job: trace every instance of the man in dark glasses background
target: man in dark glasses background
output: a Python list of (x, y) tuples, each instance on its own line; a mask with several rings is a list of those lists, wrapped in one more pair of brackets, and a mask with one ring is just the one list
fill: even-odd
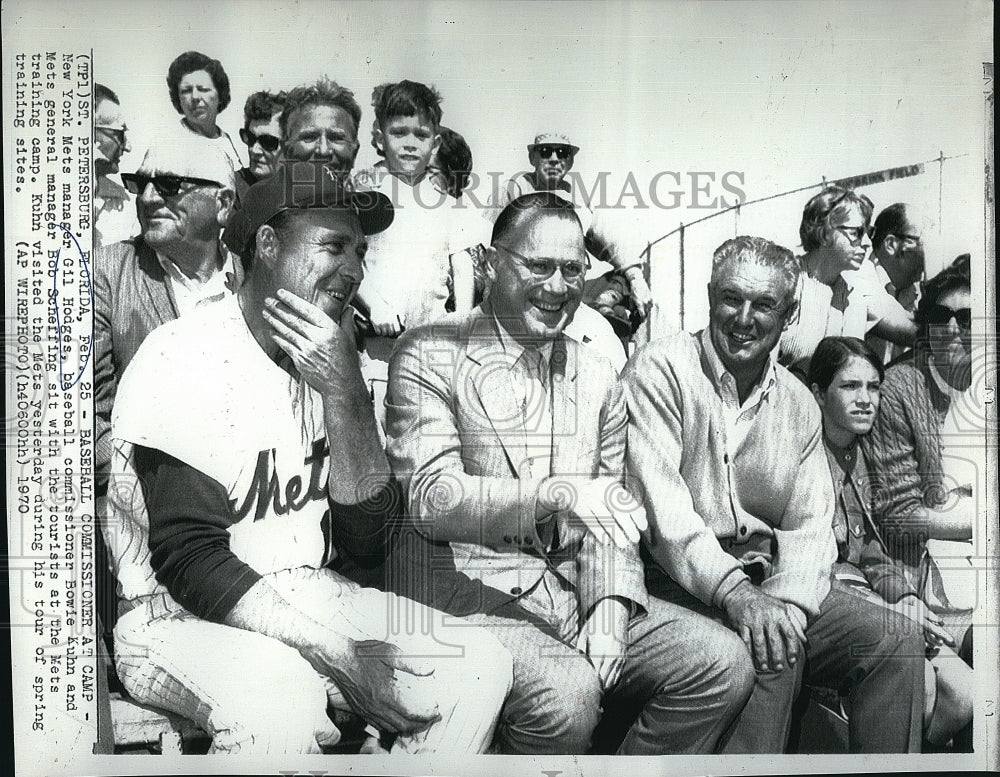
[(94, 350), (95, 362), (96, 454), (99, 477), (110, 461), (110, 420), (119, 380), (141, 343), (153, 329), (206, 303), (236, 292), (243, 275), (239, 260), (221, 244), (220, 234), (228, 219), (235, 195), (232, 169), (223, 153), (198, 141), (194, 135), (187, 137), (178, 134), (151, 147), (137, 172), (121, 174), (126, 187), (135, 196), (140, 234), (97, 251), (94, 262)]
[(286, 95), (283, 91), (276, 94), (266, 91), (257, 91), (248, 97), (244, 107), (244, 126), (240, 131), (240, 138), (248, 148), (249, 165), (237, 171), (235, 181), (238, 200), (242, 200), (248, 188), (258, 181), (268, 178), (275, 173), (279, 162), (282, 137), (280, 117), (285, 104)]
[[(517, 198), (533, 191), (552, 191), (573, 204), (584, 230), (587, 251), (599, 261), (608, 263), (627, 280), (640, 317), (644, 319), (651, 310), (653, 302), (650, 290), (644, 276), (641, 256), (638, 251), (625, 248), (624, 230), (615, 228), (607, 217), (597, 218), (584, 196), (575, 191), (571, 179), (566, 179), (580, 148), (572, 143), (567, 135), (552, 132), (538, 134), (527, 148), (533, 171), (520, 173), (508, 181), (489, 202), (491, 206), (485, 212), (493, 222), (507, 204)], [(609, 268), (598, 266), (587, 278), (596, 278)], [(584, 302), (589, 304), (590, 299), (585, 292)]]
[(94, 85), (94, 116), (93, 139), (94, 174), (94, 234), (95, 248), (128, 238), (136, 232), (135, 211), (128, 193), (124, 187), (110, 176), (118, 173), (121, 156), (131, 150), (127, 136), (127, 130), (118, 96), (109, 88), (99, 83)]
[[(873, 226), (871, 259), (878, 287), (883, 289), (911, 315), (915, 312), (919, 299), (919, 282), (923, 279), (925, 271), (925, 249), (923, 237), (926, 231), (924, 218), (913, 207), (903, 203), (894, 203), (881, 211), (875, 220)], [(902, 354), (906, 348), (870, 333), (866, 340), (883, 359), (883, 363), (887, 364)]]

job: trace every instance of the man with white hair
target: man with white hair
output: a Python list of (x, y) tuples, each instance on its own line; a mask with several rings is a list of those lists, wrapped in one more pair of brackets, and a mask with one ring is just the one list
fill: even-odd
[(95, 313), (95, 369), (96, 449), (98, 473), (104, 472), (110, 460), (110, 420), (119, 379), (146, 336), (159, 325), (182, 316), (202, 304), (235, 293), (243, 274), (238, 259), (221, 244), (220, 234), (227, 221), (235, 198), (233, 172), (224, 154), (192, 137), (174, 137), (150, 148), (137, 172), (121, 174), (126, 188), (135, 196), (140, 235), (98, 250), (94, 265)]

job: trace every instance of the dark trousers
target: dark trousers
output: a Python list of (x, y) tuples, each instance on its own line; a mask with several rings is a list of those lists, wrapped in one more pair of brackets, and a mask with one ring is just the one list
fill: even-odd
[[(851, 594), (836, 580), (818, 615), (810, 619), (806, 631), (805, 660), (780, 672), (758, 672), (752, 696), (722, 748), (722, 753), (783, 753), (786, 749), (794, 703), (803, 682), (831, 687), (847, 694), (851, 753), (897, 753), (920, 752), (924, 691), (924, 638), (921, 630), (910, 619)], [(718, 621), (724, 620), (723, 612), (700, 602), (671, 580), (661, 577), (649, 582), (650, 594), (689, 608)]]

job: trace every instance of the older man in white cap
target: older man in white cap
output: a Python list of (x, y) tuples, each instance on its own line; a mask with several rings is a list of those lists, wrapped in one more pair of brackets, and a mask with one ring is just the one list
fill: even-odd
[(137, 173), (122, 173), (123, 184), (136, 198), (140, 234), (132, 239), (103, 247), (97, 252), (94, 267), (95, 309), (95, 393), (98, 473), (110, 463), (110, 423), (118, 382), (142, 342), (153, 329), (185, 314), (204, 303), (234, 293), (243, 275), (239, 262), (220, 242), (221, 231), (228, 219), (235, 195), (233, 172), (225, 156), (195, 139), (179, 136), (150, 147)]
[(612, 236), (605, 221), (596, 217), (585, 198), (575, 191), (571, 181), (567, 176), (573, 165), (580, 148), (572, 143), (567, 135), (554, 132), (539, 133), (527, 148), (533, 171), (516, 174), (491, 200), (491, 207), (486, 211), (493, 221), (508, 203), (521, 196), (536, 191), (552, 191), (572, 203), (584, 229), (586, 250), (599, 260), (609, 263), (617, 270), (622, 271), (627, 279), (640, 313), (644, 318), (652, 306), (651, 292), (644, 278), (641, 255), (628, 256), (622, 249), (621, 235)]

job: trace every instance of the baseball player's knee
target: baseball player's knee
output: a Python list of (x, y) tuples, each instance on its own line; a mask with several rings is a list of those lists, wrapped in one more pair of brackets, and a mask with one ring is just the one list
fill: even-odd
[(216, 709), (210, 717), (213, 728), (213, 751), (240, 754), (283, 754), (320, 752), (316, 740), (327, 741), (336, 737), (335, 730), (327, 715), (327, 693), (323, 680), (303, 661), (309, 672), (287, 669), (272, 676), (270, 671), (261, 672), (268, 676), (261, 685), (253, 683), (253, 693), (235, 702), (229, 710)]
[(479, 693), (502, 702), (511, 689), (513, 681), (513, 658), (505, 646), (489, 631), (477, 628), (467, 634), (466, 656), (473, 659), (466, 664), (466, 673), (465, 682), (475, 684)]

